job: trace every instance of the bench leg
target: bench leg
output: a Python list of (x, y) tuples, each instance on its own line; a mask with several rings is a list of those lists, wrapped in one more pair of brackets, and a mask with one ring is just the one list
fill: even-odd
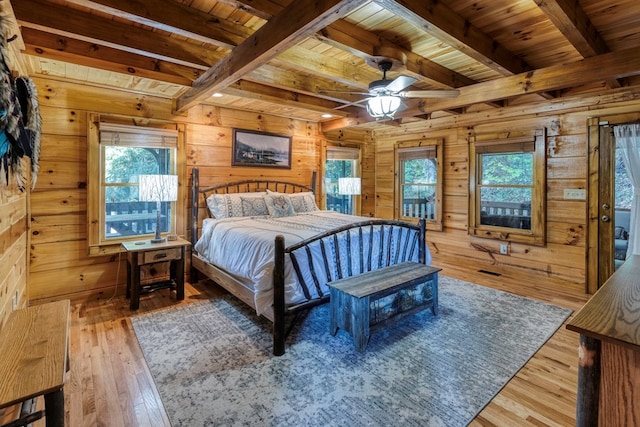
[(45, 415), (46, 427), (64, 427), (64, 395), (62, 387), (61, 389), (48, 393), (44, 395), (45, 405)]
[(434, 316), (438, 315), (438, 310), (439, 312), (438, 305), (438, 275), (436, 272), (432, 277), (432, 305), (431, 309), (432, 313)]
[(352, 323), (351, 327), (356, 349), (359, 352), (363, 352), (368, 344), (370, 333), (369, 323), (370, 323), (370, 297), (364, 297), (359, 299), (356, 298), (352, 298)]
[(333, 288), (330, 288), (330, 333), (333, 337), (336, 335), (340, 324), (344, 325), (344, 321), (342, 316), (344, 316), (343, 301), (344, 301), (343, 294), (339, 292)]

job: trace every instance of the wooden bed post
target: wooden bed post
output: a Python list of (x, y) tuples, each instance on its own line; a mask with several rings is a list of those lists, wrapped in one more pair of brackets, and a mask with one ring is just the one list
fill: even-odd
[(273, 307), (273, 355), (280, 356), (285, 353), (285, 296), (284, 283), (285, 245), (284, 236), (278, 234), (275, 239), (274, 265), (273, 278), (273, 290), (274, 294)]
[[(192, 246), (191, 253), (193, 253), (193, 248), (198, 238), (198, 216), (199, 194), (199, 172), (198, 168), (192, 168), (192, 193), (191, 216), (191, 242)], [(190, 280), (192, 284), (198, 282), (199, 278), (199, 271), (193, 266), (193, 262), (191, 262), (190, 275)]]
[(422, 217), (419, 221), (419, 225), (420, 229), (419, 234), (419, 252), (418, 256), (419, 258), (419, 262), (426, 265), (426, 219)]

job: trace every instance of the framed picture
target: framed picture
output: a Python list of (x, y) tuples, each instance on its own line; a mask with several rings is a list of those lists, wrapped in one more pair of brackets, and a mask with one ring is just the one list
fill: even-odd
[(232, 157), (232, 166), (254, 166), (278, 168), (291, 168), (291, 137), (289, 136), (262, 132), (235, 129), (233, 130)]

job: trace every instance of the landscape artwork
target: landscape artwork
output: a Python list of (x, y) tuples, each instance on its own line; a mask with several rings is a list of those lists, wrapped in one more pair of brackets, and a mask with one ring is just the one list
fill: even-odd
[(282, 168), (291, 168), (291, 136), (244, 130), (234, 129), (233, 135), (232, 156), (232, 166), (256, 166)]

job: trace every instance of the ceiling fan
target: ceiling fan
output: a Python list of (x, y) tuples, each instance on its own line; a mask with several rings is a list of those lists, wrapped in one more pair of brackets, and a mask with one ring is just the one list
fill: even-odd
[(392, 60), (381, 60), (377, 62), (378, 67), (383, 73), (383, 79), (374, 81), (369, 84), (368, 92), (324, 91), (322, 92), (339, 92), (363, 95), (369, 96), (361, 100), (337, 108), (343, 108), (352, 105), (356, 105), (366, 101), (366, 109), (370, 115), (378, 120), (383, 119), (393, 119), (394, 114), (404, 106), (401, 100), (405, 98), (451, 98), (459, 95), (459, 90), (404, 90), (418, 80), (414, 78), (402, 75), (392, 80), (386, 79), (386, 73), (391, 69), (393, 64)]

